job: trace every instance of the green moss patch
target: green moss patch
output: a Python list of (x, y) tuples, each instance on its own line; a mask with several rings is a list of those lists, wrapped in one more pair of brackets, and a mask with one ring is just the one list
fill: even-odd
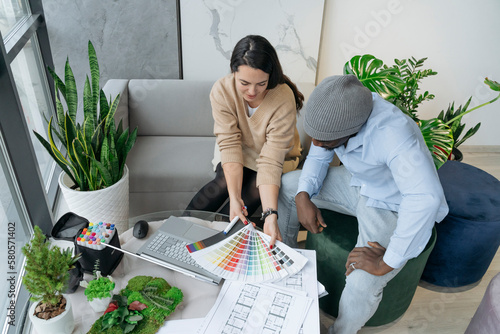
[[(130, 333), (138, 333), (143, 334), (156, 333), (163, 324), (166, 318), (172, 313), (183, 298), (182, 291), (175, 287), (171, 287), (165, 279), (148, 276), (136, 276), (130, 280), (125, 288), (120, 291), (120, 295), (126, 297), (129, 305), (135, 301), (145, 304), (148, 307), (141, 311), (143, 318)], [(116, 325), (104, 330), (102, 328), (104, 315), (97, 319), (88, 333), (93, 334), (105, 333), (108, 334), (124, 334), (123, 329), (118, 325)]]

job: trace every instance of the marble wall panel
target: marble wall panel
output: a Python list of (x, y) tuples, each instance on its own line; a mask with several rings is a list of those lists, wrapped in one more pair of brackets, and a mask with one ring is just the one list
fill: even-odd
[(235, 44), (243, 37), (250, 34), (257, 34), (266, 37), (276, 49), (285, 73), (295, 82), (315, 83), (324, 4), (324, 0), (251, 0), (180, 0), (183, 74), (185, 79), (208, 80), (215, 80), (230, 72), (229, 63), (232, 50)]

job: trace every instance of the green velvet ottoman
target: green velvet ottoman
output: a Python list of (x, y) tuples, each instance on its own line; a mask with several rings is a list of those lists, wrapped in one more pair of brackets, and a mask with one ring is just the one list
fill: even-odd
[[(306, 248), (316, 250), (318, 281), (324, 285), (328, 294), (320, 299), (320, 308), (327, 313), (335, 317), (338, 315), (340, 297), (345, 285), (345, 265), (349, 253), (355, 246), (358, 234), (357, 218), (328, 210), (320, 209), (328, 227), (320, 234), (307, 233)], [(380, 326), (391, 322), (402, 316), (409, 306), (413, 297), (428, 258), (434, 246), (436, 239), (436, 232), (433, 228), (432, 236), (424, 250), (417, 258), (409, 260), (402, 270), (384, 288), (383, 297), (376, 312), (366, 324), (368, 326)]]

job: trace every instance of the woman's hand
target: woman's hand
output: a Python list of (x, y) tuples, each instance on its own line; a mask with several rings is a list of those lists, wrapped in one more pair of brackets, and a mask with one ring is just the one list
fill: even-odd
[(278, 217), (274, 214), (267, 216), (264, 223), (264, 233), (265, 233), (271, 237), (270, 243), (270, 247), (272, 250), (275, 244), (276, 240), (282, 241), (282, 237), (278, 226), (277, 218)]
[[(277, 185), (269, 184), (259, 185), (259, 192), (263, 211), (270, 209), (274, 211), (278, 209), (278, 200), (279, 188)], [(278, 218), (276, 214), (270, 214), (265, 218), (264, 225), (264, 233), (271, 237), (270, 244), (271, 250), (274, 246), (276, 240), (283, 241), (279, 229), (277, 220)]]
[(229, 212), (230, 218), (230, 222), (234, 217), (238, 216), (239, 217), (241, 221), (245, 223), (247, 220), (248, 212), (246, 207), (242, 199), (240, 198), (236, 198), (234, 199), (230, 199), (230, 208)]

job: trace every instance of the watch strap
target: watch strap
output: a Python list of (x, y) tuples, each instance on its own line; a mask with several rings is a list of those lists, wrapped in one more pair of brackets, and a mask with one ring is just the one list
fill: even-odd
[(276, 210), (274, 210), (270, 208), (268, 208), (268, 209), (262, 212), (261, 221), (265, 221), (265, 220), (268, 216), (272, 214), (276, 214), (276, 215), (278, 219), (278, 211)]

